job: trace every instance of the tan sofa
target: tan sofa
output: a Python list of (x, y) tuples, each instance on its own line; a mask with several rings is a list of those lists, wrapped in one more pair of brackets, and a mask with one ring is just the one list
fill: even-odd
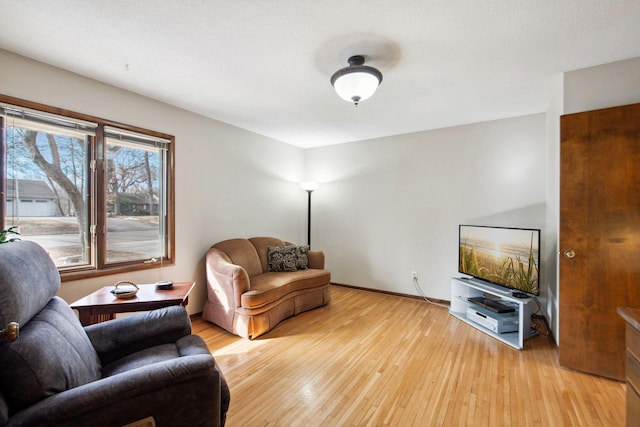
[(276, 238), (268, 237), (256, 237), (248, 239), (233, 239), (220, 242), (212, 246), (206, 254), (206, 264), (208, 288), (208, 298), (203, 311), (203, 318), (239, 336), (253, 339), (271, 330), (281, 321), (298, 314), (327, 304), (330, 298), (328, 285), (331, 277), (330, 272), (324, 269), (324, 254), (320, 251), (307, 251), (308, 268), (304, 268), (304, 253), (297, 258), (298, 264), (293, 263), (293, 271), (276, 271), (283, 265), (276, 263), (278, 249), (289, 250), (297, 246)]

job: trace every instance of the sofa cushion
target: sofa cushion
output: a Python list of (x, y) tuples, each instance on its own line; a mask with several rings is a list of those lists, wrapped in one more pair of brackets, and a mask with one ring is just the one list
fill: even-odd
[(128, 355), (105, 366), (103, 370), (103, 376), (107, 377), (122, 373), (130, 370), (161, 362), (167, 360), (175, 359), (180, 357), (175, 343), (170, 343), (147, 348)]
[(253, 237), (248, 239), (254, 247), (259, 257), (262, 268), (262, 273), (268, 272), (268, 246), (279, 246), (292, 245), (292, 243), (289, 243), (277, 238), (269, 237)]
[(15, 412), (51, 395), (97, 380), (101, 377), (101, 365), (97, 354), (72, 309), (60, 297), (54, 297), (40, 312), (21, 328), (20, 335), (14, 342), (0, 344), (0, 388), (9, 405), (11, 412)]
[(108, 377), (146, 366), (185, 356), (191, 356), (197, 354), (210, 354), (207, 346), (198, 335), (188, 335), (178, 339), (174, 343), (162, 344), (147, 348), (128, 355), (105, 366), (103, 370), (103, 376)]
[(109, 364), (104, 366), (103, 371), (103, 377), (111, 376), (156, 363), (187, 356), (201, 354), (210, 354), (210, 351), (201, 337), (196, 335), (188, 335), (178, 339), (173, 343), (162, 344), (147, 348), (128, 355)]
[[(252, 242), (246, 239), (231, 239), (217, 243), (213, 246), (226, 254), (232, 263), (243, 267), (247, 272), (250, 277), (264, 272), (262, 263), (257, 251)], [(265, 258), (266, 256), (266, 247), (265, 249)]]
[(271, 272), (252, 277), (251, 290), (242, 294), (241, 303), (243, 308), (258, 308), (276, 301), (295, 291), (307, 289), (327, 285), (330, 280), (330, 274), (329, 270), (311, 269), (288, 272)]

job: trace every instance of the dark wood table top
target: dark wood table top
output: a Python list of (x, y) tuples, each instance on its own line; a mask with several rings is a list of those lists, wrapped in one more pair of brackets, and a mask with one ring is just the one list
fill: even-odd
[(181, 282), (174, 283), (172, 289), (162, 290), (157, 290), (155, 284), (137, 284), (139, 289), (135, 297), (127, 299), (120, 299), (110, 292), (114, 289), (113, 285), (103, 287), (96, 291), (78, 300), (71, 304), (72, 308), (77, 309), (100, 306), (102, 307), (111, 306), (138, 305), (144, 305), (148, 303), (164, 302), (169, 305), (173, 302), (179, 304), (183, 302), (188, 298), (189, 294), (195, 285), (195, 282)]

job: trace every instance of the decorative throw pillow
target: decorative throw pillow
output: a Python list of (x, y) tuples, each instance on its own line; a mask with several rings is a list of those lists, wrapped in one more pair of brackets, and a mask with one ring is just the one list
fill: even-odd
[(300, 270), (304, 270), (308, 269), (308, 252), (310, 249), (308, 245), (304, 245), (302, 246), (298, 246), (296, 247), (297, 269)]
[(268, 246), (267, 258), (268, 264), (268, 271), (274, 272), (293, 271), (297, 271), (297, 251), (296, 246)]

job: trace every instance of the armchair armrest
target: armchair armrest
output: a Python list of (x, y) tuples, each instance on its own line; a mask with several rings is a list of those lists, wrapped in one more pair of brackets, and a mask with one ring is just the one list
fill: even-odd
[(185, 308), (181, 306), (173, 306), (103, 322), (88, 326), (84, 328), (103, 364), (107, 363), (131, 353), (157, 345), (174, 342), (179, 338), (191, 334), (191, 323)]
[(315, 269), (324, 269), (325, 257), (323, 251), (315, 250), (310, 250), (308, 253), (308, 267)]
[[(195, 354), (153, 364), (109, 377), (53, 395), (12, 416), (8, 425), (15, 426), (66, 426), (89, 425), (96, 427), (122, 425), (152, 416), (158, 425), (185, 425), (196, 426), (211, 425), (216, 426), (220, 424), (220, 375), (215, 366), (215, 359), (209, 354)], [(213, 397), (210, 405), (203, 404), (203, 395)], [(180, 405), (176, 404), (175, 396), (180, 396)]]

